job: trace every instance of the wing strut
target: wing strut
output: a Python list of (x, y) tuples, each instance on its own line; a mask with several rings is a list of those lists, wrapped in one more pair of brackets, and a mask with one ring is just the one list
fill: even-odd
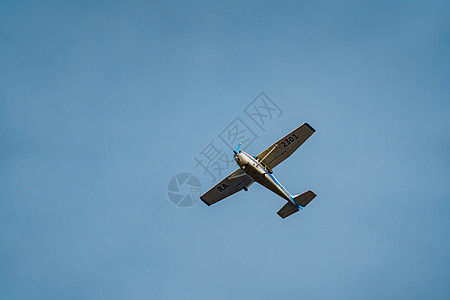
[(261, 160), (256, 167), (257, 167), (270, 155), (278, 146), (278, 144), (276, 144)]
[(245, 173), (244, 173), (237, 175), (229, 176), (228, 179), (231, 180), (241, 177), (245, 176), (249, 176)]

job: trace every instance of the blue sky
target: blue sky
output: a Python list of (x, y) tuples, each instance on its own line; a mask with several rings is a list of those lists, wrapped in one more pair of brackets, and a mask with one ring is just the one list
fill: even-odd
[[(316, 299), (449, 298), (450, 208), (450, 118), (449, 83), (450, 55), (450, 5), (445, 1), (374, 2), (250, 1), (231, 2), (207, 1), (185, 2), (169, 1), (0, 1), (0, 299), (186, 299), (311, 298)], [(246, 150), (255, 155), (286, 133), (307, 121), (318, 131), (292, 156), (273, 173), (293, 195), (312, 189), (318, 196), (305, 210), (284, 220), (275, 215), (285, 201), (257, 185), (209, 208), (201, 202), (181, 210), (168, 201), (166, 191), (169, 180), (179, 172), (192, 172), (200, 178), (205, 190), (214, 185), (194, 164), (193, 158), (237, 116), (246, 117), (242, 110), (263, 90), (284, 112), (264, 132), (255, 128), (259, 138)]]

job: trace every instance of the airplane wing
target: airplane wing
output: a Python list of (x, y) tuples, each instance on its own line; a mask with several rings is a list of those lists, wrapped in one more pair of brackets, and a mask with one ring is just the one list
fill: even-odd
[(203, 202), (209, 206), (237, 192), (241, 190), (246, 186), (247, 187), (252, 184), (253, 180), (251, 177), (246, 174), (243, 170), (239, 168), (239, 169), (234, 172), (228, 176), (200, 197)]
[(304, 123), (296, 129), (291, 132), (275, 143), (261, 153), (257, 156), (259, 159), (263, 159), (263, 164), (272, 169), (286, 159), (300, 147), (315, 131), (308, 123)]

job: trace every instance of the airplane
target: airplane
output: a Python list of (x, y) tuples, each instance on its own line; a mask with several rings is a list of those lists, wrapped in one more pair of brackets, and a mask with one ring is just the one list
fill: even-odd
[(291, 195), (273, 175), (273, 169), (287, 158), (299, 148), (316, 130), (307, 123), (304, 123), (262, 152), (257, 156), (252, 156), (240, 149), (241, 143), (234, 152), (234, 158), (239, 168), (209, 190), (200, 197), (203, 202), (209, 206), (222, 200), (241, 190), (248, 191), (249, 186), (255, 181), (288, 201), (277, 213), (283, 219), (305, 207), (316, 197), (316, 194), (310, 190), (300, 195)]

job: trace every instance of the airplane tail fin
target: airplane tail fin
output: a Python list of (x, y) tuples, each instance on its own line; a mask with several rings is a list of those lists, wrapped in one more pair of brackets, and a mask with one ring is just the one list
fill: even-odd
[(299, 205), (297, 206), (291, 202), (287, 202), (278, 212), (277, 214), (284, 219), (285, 218), (290, 215), (299, 211), (299, 207), (302, 208), (309, 204), (316, 196), (315, 192), (310, 191), (308, 191), (304, 193), (293, 197), (294, 201)]

